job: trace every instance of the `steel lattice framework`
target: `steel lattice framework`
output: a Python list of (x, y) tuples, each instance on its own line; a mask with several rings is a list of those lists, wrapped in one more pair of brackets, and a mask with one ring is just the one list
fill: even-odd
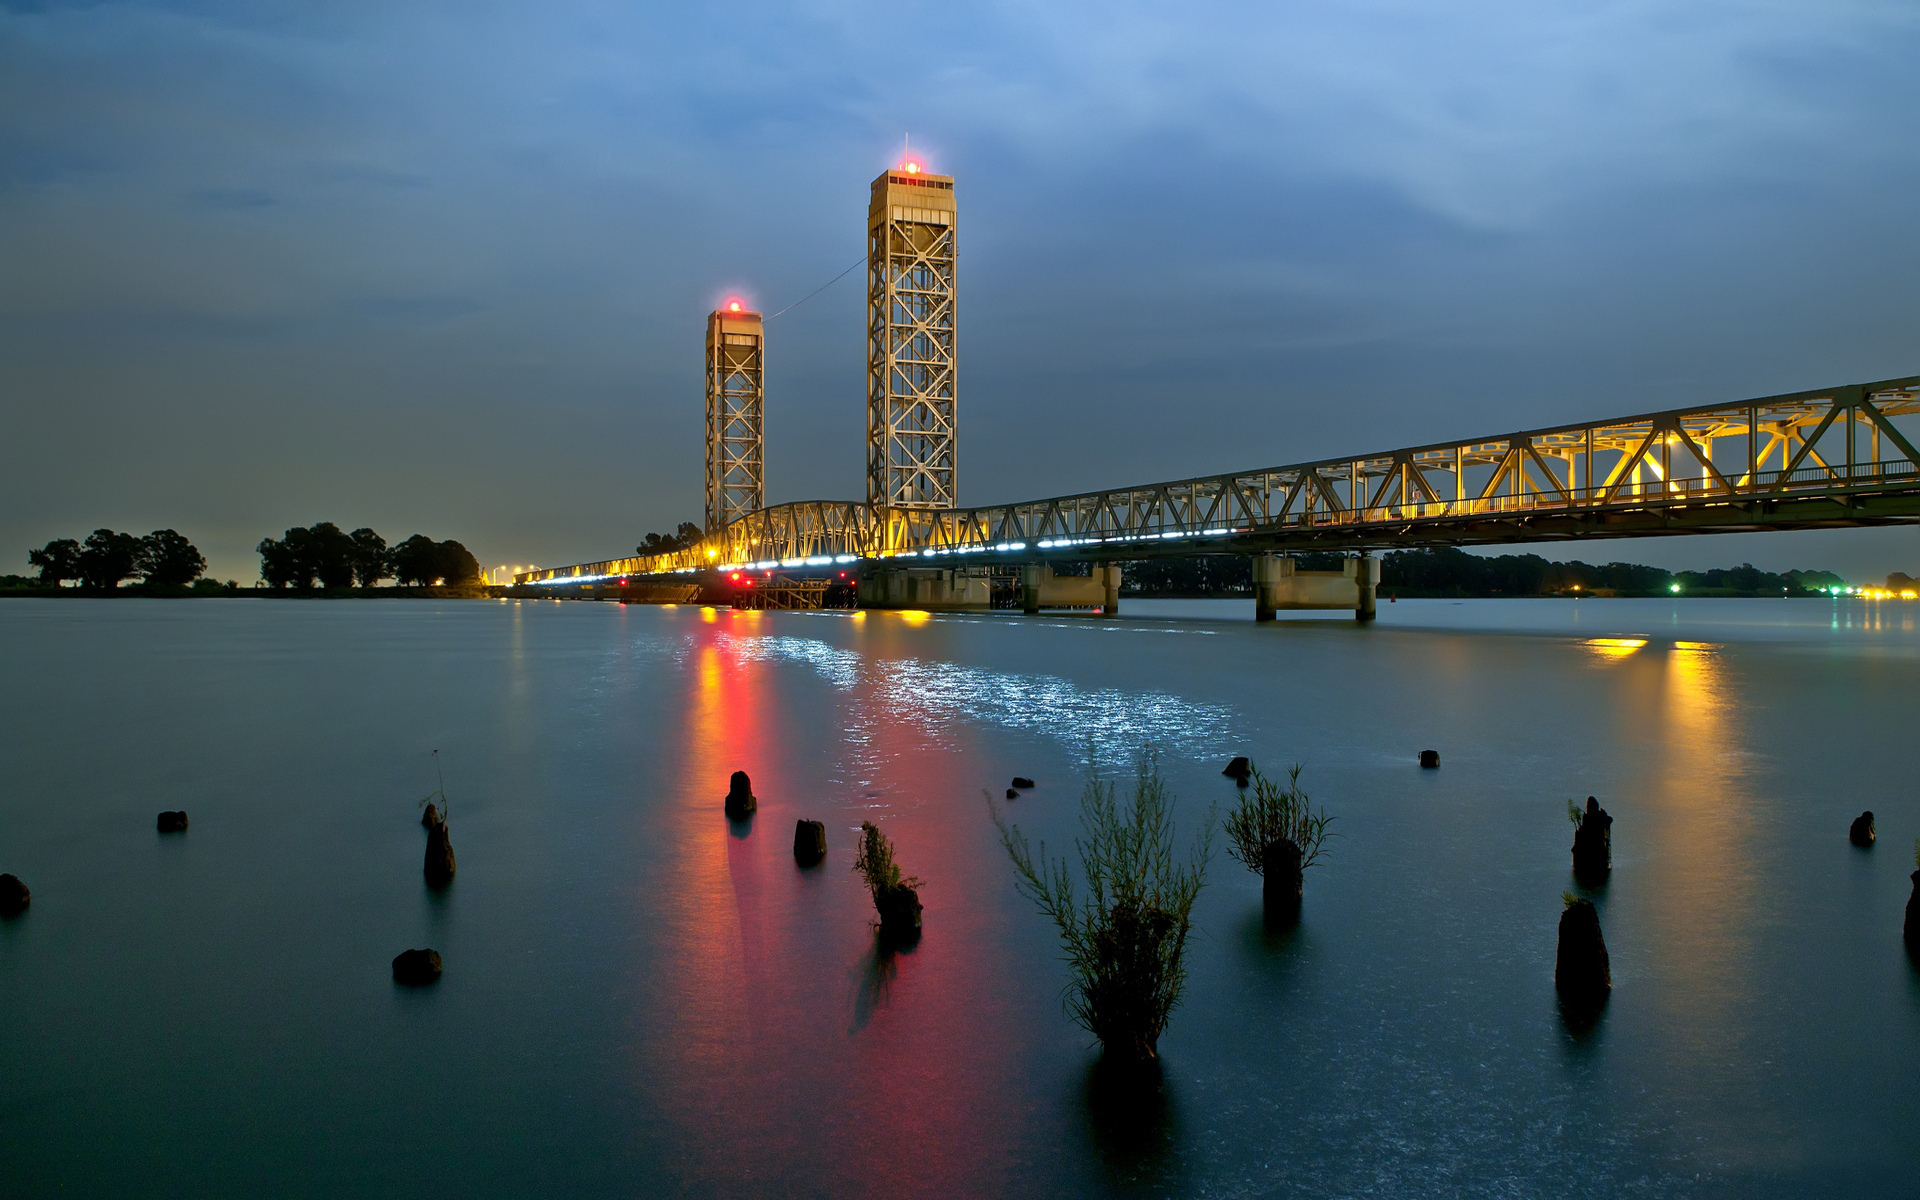
[(1385, 452), (989, 507), (931, 510), (846, 502), (804, 502), (755, 511), (687, 551), (527, 573), (518, 582), (542, 582), (685, 572), (710, 567), (790, 568), (885, 557), (945, 560), (1130, 559), (1201, 554), (1357, 550), (1909, 523), (1920, 523), (1920, 453), (1896, 420), (1920, 414), (1920, 376)]
[(706, 345), (706, 532), (712, 534), (764, 507), (764, 328), (761, 314), (732, 305), (710, 314)]
[(868, 502), (887, 507), (950, 509), (957, 504), (957, 460), (955, 306), (955, 203), (952, 177), (921, 173), (916, 163), (884, 173), (873, 181), (868, 224)]

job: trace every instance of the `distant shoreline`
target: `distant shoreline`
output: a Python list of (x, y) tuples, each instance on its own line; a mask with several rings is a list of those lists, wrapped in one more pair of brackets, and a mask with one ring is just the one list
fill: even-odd
[(39, 586), (0, 587), (0, 600), (13, 598), (80, 599), (212, 599), (245, 598), (323, 600), (426, 599), (492, 599), (502, 590), (489, 585), (477, 585), (449, 587), (414, 587), (396, 586), (371, 588), (311, 589), (212, 586), (208, 587), (135, 585), (109, 590)]

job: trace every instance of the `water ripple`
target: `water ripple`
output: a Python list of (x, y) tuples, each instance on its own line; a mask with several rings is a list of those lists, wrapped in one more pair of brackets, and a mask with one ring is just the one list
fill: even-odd
[(1001, 672), (913, 658), (869, 660), (865, 655), (814, 639), (786, 636), (753, 638), (722, 634), (727, 652), (752, 661), (782, 661), (809, 665), (835, 689), (867, 692), (882, 712), (933, 724), (959, 718), (1045, 735), (1078, 747), (1090, 746), (1101, 765), (1128, 763), (1147, 741), (1179, 753), (1203, 751), (1225, 739), (1232, 713), (1226, 706), (1193, 702), (1165, 692), (1080, 687), (1067, 678), (1051, 675)]

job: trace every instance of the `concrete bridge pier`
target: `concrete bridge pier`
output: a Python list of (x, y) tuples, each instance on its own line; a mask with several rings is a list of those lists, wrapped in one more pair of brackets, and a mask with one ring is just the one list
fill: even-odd
[(1293, 580), (1295, 564), (1293, 558), (1270, 555), (1256, 555), (1252, 561), (1257, 622), (1275, 621), (1283, 590)]
[(937, 611), (985, 611), (990, 607), (991, 583), (985, 566), (949, 568), (910, 566), (895, 562), (867, 560), (859, 568), (858, 604), (861, 608)]
[(1055, 576), (1050, 565), (1043, 563), (1024, 563), (1020, 569), (1022, 611), (1030, 615), (1036, 614), (1043, 608), (1099, 608), (1104, 615), (1117, 615), (1119, 611), (1119, 590), (1122, 572), (1118, 564), (1107, 562), (1094, 565), (1089, 576)]
[(1293, 558), (1268, 554), (1255, 556), (1252, 560), (1256, 621), (1275, 621), (1278, 610), (1331, 609), (1351, 609), (1358, 621), (1373, 621), (1381, 561), (1366, 554), (1345, 558), (1340, 571), (1299, 571)]

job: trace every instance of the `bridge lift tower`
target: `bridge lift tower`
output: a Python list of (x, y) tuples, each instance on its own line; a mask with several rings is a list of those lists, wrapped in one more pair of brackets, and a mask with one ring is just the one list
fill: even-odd
[(868, 502), (889, 507), (947, 509), (957, 507), (955, 378), (955, 203), (953, 177), (927, 173), (912, 157), (873, 180), (868, 223)]
[(716, 533), (732, 521), (764, 507), (764, 331), (762, 314), (746, 310), (739, 301), (729, 301), (725, 307), (710, 314), (706, 345), (706, 533)]

